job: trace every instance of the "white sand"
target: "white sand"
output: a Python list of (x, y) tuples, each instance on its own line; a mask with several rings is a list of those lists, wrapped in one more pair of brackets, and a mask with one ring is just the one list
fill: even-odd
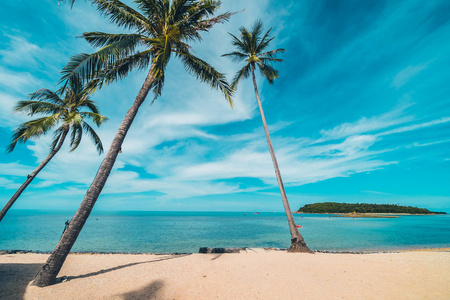
[(42, 254), (8, 254), (0, 255), (0, 299), (7, 299), (433, 299), (450, 299), (450, 253), (448, 248), (444, 251), (415, 251), (398, 253), (356, 254), (295, 254), (278, 251), (251, 251), (235, 254), (152, 255), (88, 254), (78, 255), (70, 254), (59, 276), (67, 276), (67, 281), (44, 288), (26, 286), (49, 256)]

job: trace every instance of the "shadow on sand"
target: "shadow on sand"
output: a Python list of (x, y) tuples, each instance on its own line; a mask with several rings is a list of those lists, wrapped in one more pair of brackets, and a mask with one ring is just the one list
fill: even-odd
[(24, 264), (12, 263), (10, 264), (0, 264), (0, 299), (22, 299), (25, 292), (27, 286), (33, 279), (35, 275), (40, 269), (44, 264)]
[(63, 280), (72, 280), (81, 278), (85, 278), (102, 274), (129, 267), (141, 264), (153, 263), (161, 261), (174, 259), (183, 257), (191, 255), (192, 254), (184, 254), (182, 255), (171, 255), (170, 257), (166, 257), (159, 259), (140, 262), (131, 263), (110, 268), (97, 271), (77, 276), (65, 276), (61, 278), (57, 278), (59, 282)]
[(126, 300), (153, 299), (162, 299), (161, 291), (164, 286), (164, 282), (161, 280), (156, 280), (154, 281), (148, 285), (140, 289), (119, 295), (122, 299)]
[(220, 254), (219, 254), (212, 258), (211, 260), (215, 260), (219, 258), (224, 254), (222, 253)]

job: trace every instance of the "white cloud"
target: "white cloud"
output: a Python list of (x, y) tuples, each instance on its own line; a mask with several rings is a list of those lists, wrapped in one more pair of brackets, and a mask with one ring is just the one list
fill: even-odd
[(41, 81), (37, 79), (31, 74), (27, 72), (17, 72), (6, 69), (0, 66), (0, 87), (6, 89), (15, 91), (23, 93), (23, 91), (27, 91), (30, 87), (38, 85)]
[[(217, 135), (211, 136), (199, 129), (205, 120), (199, 120), (200, 124), (189, 121), (160, 126), (147, 118), (145, 113), (157, 115), (164, 119), (164, 113), (158, 111), (150, 113), (153, 107), (147, 107), (127, 139), (105, 188), (104, 194), (127, 193), (158, 192), (157, 199), (185, 198), (208, 195), (247, 192), (276, 186), (276, 181), (263, 130), (255, 130), (245, 133), (228, 136)], [(450, 117), (423, 123), (405, 126), (373, 134), (371, 131), (393, 126), (409, 118), (390, 113), (368, 119), (364, 118), (353, 124), (349, 123), (337, 127), (333, 130), (320, 131), (329, 139), (322, 137), (316, 140), (300, 138), (272, 136), (284, 183), (289, 186), (301, 185), (339, 177), (346, 177), (352, 174), (377, 170), (399, 162), (382, 159), (381, 153), (398, 150), (402, 147), (391, 149), (371, 150), (385, 135), (396, 134), (441, 124), (450, 121)], [(89, 186), (104, 155), (98, 156), (91, 142), (86, 139), (75, 152), (69, 153), (67, 146), (61, 150), (38, 177), (44, 181), (35, 187), (40, 188), (59, 183), (70, 182)], [(48, 153), (47, 145), (50, 137), (45, 137), (39, 142), (28, 146), (37, 158), (37, 162), (41, 161)], [(255, 178), (263, 181), (264, 185), (250, 189), (240, 187), (238, 182), (230, 183), (225, 181), (237, 177)], [(3, 175), (23, 175), (30, 171), (30, 167), (15, 164), (0, 166), (2, 170), (10, 170)], [(98, 131), (104, 138), (105, 150), (115, 134), (113, 127), (118, 124), (110, 124)], [(156, 174), (154, 178), (141, 177), (139, 172), (123, 169), (128, 165), (137, 167), (149, 174)], [(204, 145), (192, 141), (192, 137), (213, 142), (216, 146)], [(155, 149), (153, 148), (165, 141), (173, 141), (173, 145)], [(274, 129), (297, 125), (280, 123), (270, 127)], [(361, 126), (362, 120), (378, 124), (375, 126)], [(229, 147), (211, 157), (211, 152), (226, 146)], [(62, 193), (79, 194), (81, 187), (77, 189)], [(206, 155), (210, 157), (210, 162), (204, 163)], [(213, 123), (222, 121), (219, 115)], [(346, 136), (345, 140), (331, 138)]]
[(378, 116), (374, 116), (370, 118), (362, 117), (358, 121), (350, 123), (351, 122), (344, 123), (335, 127), (331, 129), (321, 130), (320, 132), (324, 138), (321, 140), (337, 139), (347, 137), (351, 135), (366, 133), (381, 130), (397, 125), (412, 121), (414, 117), (405, 115), (404, 110), (411, 105), (409, 104), (398, 107), (387, 113)]
[[(0, 126), (4, 128), (8, 128), (8, 130), (14, 128), (21, 122), (26, 121), (26, 116), (19, 114), (13, 114), (13, 110), (18, 101), (19, 100), (12, 96), (11, 95), (0, 92)], [(1, 73), (0, 76), (1, 78)]]
[(197, 196), (238, 193), (243, 191), (237, 184), (213, 183), (206, 181), (177, 180), (177, 178), (167, 177), (160, 179), (140, 179), (138, 174), (134, 172), (116, 171), (109, 178), (103, 194), (132, 193), (137, 193), (155, 191), (165, 195), (157, 197), (160, 199), (187, 198)]
[(3, 177), (0, 177), (0, 187), (2, 187), (8, 189), (16, 189), (20, 187), (20, 184), (16, 183), (13, 181)]
[(0, 163), (0, 175), (17, 176), (25, 176), (33, 171), (35, 167), (27, 166), (16, 162), (12, 163)]
[[(169, 66), (163, 95), (154, 105), (148, 106), (152, 95), (142, 107), (129, 132), (105, 189), (104, 194), (128, 194), (153, 191), (161, 194), (160, 199), (181, 198), (252, 191), (241, 187), (238, 183), (229, 183), (228, 179), (239, 177), (257, 178), (266, 184), (261, 189), (277, 186), (272, 163), (262, 129), (242, 129), (239, 134), (231, 135), (210, 134), (208, 126), (235, 123), (259, 117), (250, 82), (244, 82), (247, 86), (238, 90), (235, 99), (235, 109), (231, 110), (221, 94), (198, 82), (185, 73), (182, 65), (174, 59)], [(404, 106), (382, 115), (361, 118), (354, 122), (346, 122), (332, 128), (320, 130), (320, 138), (294, 137), (273, 135), (273, 142), (284, 180), (289, 185), (298, 185), (380, 169), (397, 162), (382, 158), (381, 153), (388, 150), (372, 150), (386, 135), (398, 134), (449, 122), (449, 117), (424, 123), (414, 124), (415, 119), (404, 112)], [(217, 26), (204, 36), (204, 44), (194, 46), (195, 53), (217, 67), (230, 78), (238, 67), (227, 59), (216, 55), (233, 51), (227, 32), (236, 32), (239, 25), (251, 26), (257, 18), (262, 18), (267, 26), (275, 25), (279, 29), (279, 23), (271, 23), (279, 14), (267, 13), (268, 0), (255, 2), (227, 1), (223, 3), (223, 11), (240, 11), (245, 5), (246, 10), (232, 17), (233, 22)], [(66, 145), (39, 175), (42, 180), (35, 188), (43, 188), (62, 183), (74, 183), (79, 185), (55, 191), (59, 195), (83, 195), (91, 182), (104, 156), (98, 156), (91, 141), (85, 140), (75, 152), (69, 153)], [(133, 75), (124, 83), (105, 88), (92, 98), (100, 102), (103, 112), (112, 119), (98, 131), (107, 150), (123, 116), (136, 95), (141, 83), (142, 75)], [(65, 9), (64, 20), (75, 34), (94, 30), (118, 32), (90, 6), (81, 1), (69, 13), (67, 6), (60, 9)], [(367, 36), (353, 41), (336, 51), (336, 55), (323, 61), (323, 66), (316, 67), (317, 73), (305, 73), (305, 80), (329, 74), (329, 68), (336, 67), (341, 68), (350, 55), (360, 55), (365, 58), (367, 53), (358, 51), (367, 41)], [(6, 89), (22, 92), (42, 83), (32, 73), (16, 72), (0, 67), (0, 83)], [(29, 63), (34, 63), (36, 55), (46, 50), (25, 40), (13, 38), (9, 49), (1, 51), (3, 63), (14, 64), (15, 55), (21, 53), (26, 56)], [(427, 65), (417, 65), (406, 68), (399, 72), (392, 82), (395, 87), (400, 87), (424, 69)], [(17, 163), (0, 165), (0, 174), (7, 176), (23, 176), (35, 168)], [(36, 164), (47, 156), (50, 136), (28, 146), (36, 158)], [(61, 45), (64, 52), (94, 51), (80, 40)], [(0, 93), (0, 105), (4, 108), (10, 109), (16, 100), (10, 95)], [(271, 134), (287, 126), (295, 127), (295, 123), (277, 123), (270, 126)], [(1, 126), (8, 126), (9, 115), (3, 109), (0, 114)], [(378, 35), (385, 31), (374, 25), (369, 35)], [(4, 186), (15, 185), (10, 178), (5, 178), (0, 184)], [(149, 173), (145, 174), (127, 170), (128, 165)], [(61, 67), (46, 60), (54, 68)], [(165, 142), (172, 142), (169, 146), (161, 146)], [(145, 178), (152, 173), (157, 178)], [(265, 87), (261, 80), (261, 90)]]
[[(35, 74), (39, 74), (38, 77), (42, 77), (42, 75), (54, 78), (62, 67), (66, 59), (66, 55), (64, 52), (62, 47), (55, 47), (54, 44), (49, 44), (39, 46), (24, 38), (22, 33), (18, 32), (13, 32), (17, 35), (5, 34), (5, 35), (9, 40), (9, 45), (4, 49), (0, 51), (0, 60), (3, 66), (25, 69), (26, 70), (34, 69)], [(22, 72), (25, 76), (28, 73)]]
[(6, 35), (10, 40), (10, 44), (8, 48), (0, 50), (0, 53), (2, 64), (6, 65), (15, 66), (28, 66), (36, 64), (36, 58), (43, 52), (41, 48), (34, 44), (19, 36)]
[[(291, 185), (301, 185), (307, 183), (315, 182), (331, 178), (347, 176), (351, 174), (374, 170), (386, 165), (395, 163), (372, 159), (376, 153), (367, 150), (370, 146), (374, 144), (376, 140), (375, 136), (366, 135), (362, 136), (352, 136), (342, 142), (319, 146), (310, 146), (291, 144), (276, 148), (277, 159), (280, 167), (284, 182)], [(266, 146), (258, 142), (249, 144), (244, 148), (236, 151), (219, 161), (177, 168), (176, 174), (185, 179), (210, 180), (229, 179), (239, 177), (246, 177), (257, 178), (270, 185), (276, 184), (272, 162)]]
[(428, 122), (406, 126), (394, 129), (384, 132), (378, 134), (378, 136), (382, 136), (411, 131), (426, 128), (432, 126), (438, 125), (450, 122), (450, 117), (444, 117), (439, 119)]
[(391, 85), (396, 88), (398, 88), (406, 84), (412, 78), (417, 75), (422, 71), (427, 68), (427, 67), (429, 63), (424, 63), (426, 64), (421, 64), (413, 66), (409, 66), (403, 69), (393, 78), (392, 83)]

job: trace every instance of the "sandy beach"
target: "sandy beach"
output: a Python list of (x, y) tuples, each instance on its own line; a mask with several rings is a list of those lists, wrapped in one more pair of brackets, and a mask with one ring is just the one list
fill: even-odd
[(248, 249), (237, 254), (142, 255), (120, 254), (70, 254), (58, 277), (63, 282), (44, 288), (39, 288), (27, 285), (47, 258), (48, 254), (0, 254), (0, 299), (450, 299), (450, 249), (414, 251), (407, 251), (399, 253), (342, 254), (317, 253), (312, 255), (287, 253), (283, 251), (270, 251), (262, 249)]

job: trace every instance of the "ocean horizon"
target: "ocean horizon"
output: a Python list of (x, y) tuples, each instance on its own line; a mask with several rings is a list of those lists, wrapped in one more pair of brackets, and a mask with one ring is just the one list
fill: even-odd
[[(73, 248), (72, 252), (113, 252), (136, 253), (197, 253), (200, 247), (260, 247), (289, 248), (290, 238), (285, 212), (262, 212), (255, 214), (246, 212), (125, 211), (93, 211)], [(426, 215), (402, 216), (398, 218), (341, 218), (320, 214), (293, 214), (297, 224), (302, 226), (300, 231), (308, 245), (312, 250), (333, 251), (386, 251), (406, 249), (437, 248), (450, 247), (450, 215)], [(52, 251), (60, 238), (66, 222), (73, 216), (73, 211), (11, 210), (0, 224), (0, 250), (21, 250), (41, 252)]]

